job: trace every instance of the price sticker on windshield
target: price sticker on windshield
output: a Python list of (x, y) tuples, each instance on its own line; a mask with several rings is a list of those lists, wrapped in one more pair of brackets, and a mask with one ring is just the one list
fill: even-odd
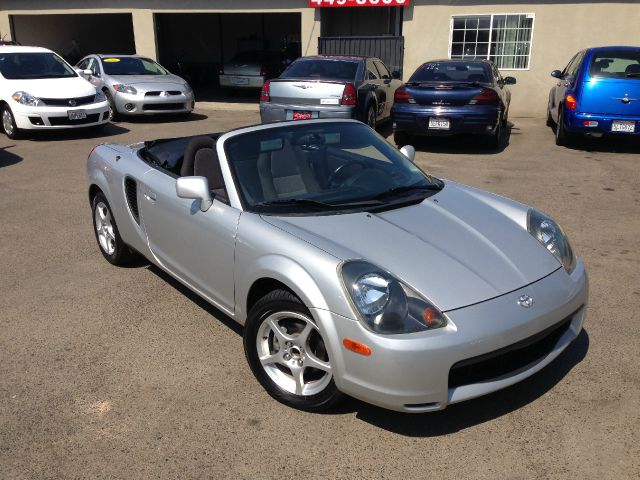
[(410, 0), (309, 0), (308, 6), (312, 8), (341, 7), (398, 7), (410, 5)]

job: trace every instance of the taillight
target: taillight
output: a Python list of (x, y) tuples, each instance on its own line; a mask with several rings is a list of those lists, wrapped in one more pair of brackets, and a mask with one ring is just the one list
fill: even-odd
[(261, 91), (260, 98), (260, 102), (269, 102), (271, 101), (270, 96), (270, 81), (266, 81), (263, 86)]
[(353, 84), (347, 83), (344, 88), (341, 101), (341, 105), (356, 105), (357, 99), (357, 92)]
[(566, 96), (565, 101), (565, 107), (569, 110), (573, 111), (576, 110), (577, 106), (577, 101), (573, 95), (570, 94)]
[(497, 93), (493, 90), (489, 89), (484, 89), (472, 98), (469, 102), (470, 105), (485, 105), (494, 104), (498, 103), (499, 98)]
[(267, 74), (267, 66), (265, 65), (261, 65), (260, 75), (262, 76), (266, 76)]
[(395, 91), (394, 98), (394, 102), (397, 103), (416, 103), (414, 98), (412, 96), (406, 89), (405, 87), (400, 87)]

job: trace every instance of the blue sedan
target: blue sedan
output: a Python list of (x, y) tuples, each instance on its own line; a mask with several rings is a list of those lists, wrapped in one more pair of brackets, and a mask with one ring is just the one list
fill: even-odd
[(479, 134), (487, 137), (489, 146), (496, 148), (500, 146), (502, 128), (506, 126), (511, 96), (507, 85), (516, 84), (516, 79), (512, 77), (503, 78), (495, 65), (487, 60), (439, 60), (425, 63), (419, 67), (407, 82), (395, 92), (392, 116), (395, 143), (399, 145), (410, 143), (410, 138), (415, 135), (427, 136), (432, 135)]
[(549, 93), (547, 120), (548, 125), (555, 128), (557, 145), (566, 145), (578, 134), (600, 137), (606, 134), (621, 135), (640, 135), (640, 47), (600, 47), (583, 50), (575, 55), (564, 70), (555, 70), (550, 74), (559, 80)]

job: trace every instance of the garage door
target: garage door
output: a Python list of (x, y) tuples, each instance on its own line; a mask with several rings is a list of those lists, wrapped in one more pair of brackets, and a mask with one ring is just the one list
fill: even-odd
[(135, 45), (132, 18), (131, 14), (61, 14), (39, 15), (12, 15), (10, 18), (14, 40), (24, 45), (45, 47), (57, 52), (73, 64), (87, 54), (96, 53), (131, 54), (135, 53)]

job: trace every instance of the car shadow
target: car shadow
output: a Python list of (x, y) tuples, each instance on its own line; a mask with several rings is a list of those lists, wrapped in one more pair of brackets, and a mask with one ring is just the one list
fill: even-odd
[(617, 138), (607, 137), (600, 138), (582, 137), (578, 137), (573, 139), (567, 144), (566, 148), (573, 150), (585, 152), (611, 153), (632, 154), (640, 154), (640, 138), (634, 137), (621, 137)]
[(260, 94), (260, 89), (231, 89), (218, 88), (214, 89), (196, 89), (196, 102), (217, 102), (243, 104), (256, 104), (259, 102)]
[(143, 123), (148, 124), (181, 123), (197, 122), (208, 119), (208, 115), (193, 112), (189, 115), (183, 114), (162, 114), (150, 116), (123, 116), (116, 124), (121, 125), (122, 123), (141, 124)]
[(103, 129), (93, 129), (89, 128), (83, 129), (75, 129), (56, 131), (29, 131), (26, 139), (34, 141), (60, 141), (86, 139), (95, 138), (106, 138), (121, 135), (129, 132), (129, 129), (123, 127), (109, 122)]
[(19, 156), (8, 150), (15, 147), (15, 145), (10, 145), (5, 147), (0, 147), (0, 168), (9, 166), (13, 165), (22, 161), (22, 157)]
[(511, 137), (520, 133), (520, 129), (511, 122), (508, 122), (506, 127), (502, 131), (500, 143), (498, 148), (488, 146), (486, 138), (480, 135), (462, 135), (440, 136), (418, 136), (412, 137), (411, 142), (415, 149), (422, 152), (471, 155), (489, 155), (498, 154), (504, 151), (509, 146)]
[(452, 405), (444, 410), (426, 414), (411, 414), (391, 411), (376, 407), (351, 398), (337, 413), (356, 412), (356, 418), (384, 430), (410, 437), (436, 437), (453, 433), (487, 422), (508, 414), (535, 401), (554, 387), (578, 364), (585, 358), (589, 347), (589, 337), (584, 328), (576, 339), (550, 364), (529, 378), (510, 387), (479, 398)]

